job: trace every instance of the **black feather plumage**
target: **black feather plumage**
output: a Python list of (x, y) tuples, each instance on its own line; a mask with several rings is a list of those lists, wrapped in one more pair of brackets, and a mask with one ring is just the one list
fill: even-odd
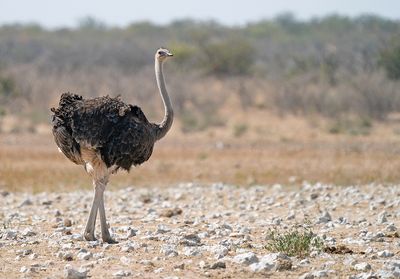
[(52, 121), (53, 127), (53, 133), (56, 143), (66, 157), (76, 164), (85, 164), (80, 153), (82, 147), (89, 148), (96, 151), (101, 157), (107, 167), (116, 166), (123, 169), (128, 170), (134, 165), (138, 165), (146, 161), (150, 158), (156, 138), (156, 134), (158, 126), (149, 122), (139, 107), (123, 103), (119, 98), (112, 98), (107, 96), (84, 100), (80, 95), (65, 93), (61, 96), (58, 108), (53, 108), (53, 117)]

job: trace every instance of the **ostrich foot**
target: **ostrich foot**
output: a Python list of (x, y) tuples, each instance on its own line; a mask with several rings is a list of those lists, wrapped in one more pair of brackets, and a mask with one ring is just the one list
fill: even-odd
[(115, 240), (109, 236), (107, 237), (102, 237), (103, 241), (103, 242), (111, 244), (116, 244), (119, 242)]
[(88, 241), (96, 241), (97, 239), (95, 238), (94, 233), (86, 232), (84, 234), (84, 239)]

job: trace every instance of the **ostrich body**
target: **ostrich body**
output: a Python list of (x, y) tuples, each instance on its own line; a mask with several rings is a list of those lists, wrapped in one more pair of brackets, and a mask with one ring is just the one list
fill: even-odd
[(126, 104), (119, 99), (107, 96), (84, 100), (81, 96), (69, 93), (62, 93), (58, 108), (52, 108), (53, 116), (52, 122), (54, 139), (61, 152), (70, 160), (76, 164), (83, 165), (85, 169), (93, 179), (94, 193), (94, 198), (84, 233), (84, 238), (89, 241), (95, 240), (95, 225), (98, 211), (100, 216), (102, 238), (104, 242), (116, 243), (111, 237), (107, 227), (103, 195), (110, 175), (121, 169), (129, 171), (132, 165), (139, 165), (148, 160), (152, 154), (154, 143), (166, 135), (173, 122), (173, 112), (165, 84), (162, 68), (163, 62), (173, 55), (166, 49), (160, 48), (155, 55), (155, 71), (157, 83), (165, 110), (164, 119), (158, 124), (149, 122), (141, 109), (137, 106)]

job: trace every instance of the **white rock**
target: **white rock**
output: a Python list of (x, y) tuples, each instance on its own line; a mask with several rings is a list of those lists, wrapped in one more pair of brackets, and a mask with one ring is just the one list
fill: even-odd
[(2, 239), (3, 238), (5, 240), (12, 240), (16, 238), (17, 236), (17, 231), (13, 230), (7, 230), (3, 235)]
[(311, 273), (305, 273), (298, 278), (300, 279), (313, 279), (316, 277)]
[(118, 278), (123, 277), (128, 277), (132, 275), (132, 272), (127, 270), (120, 270), (112, 274), (113, 276)]
[(28, 267), (24, 266), (23, 265), (20, 269), (20, 272), (23, 273), (28, 273), (30, 269)]
[(326, 270), (321, 270), (319, 271), (315, 271), (312, 273), (314, 277), (315, 278), (319, 278), (328, 277), (329, 275), (328, 276), (328, 271)]
[(154, 273), (158, 274), (163, 272), (164, 270), (165, 269), (161, 267), (159, 268), (154, 270)]
[(137, 235), (138, 230), (132, 229), (133, 228), (129, 228), (127, 231), (126, 236), (128, 238), (130, 238)]
[(196, 256), (201, 255), (201, 251), (196, 247), (184, 247), (183, 252), (184, 255), (187, 256)]
[(380, 278), (378, 275), (371, 272), (368, 273), (364, 272), (365, 273), (356, 274), (358, 275), (353, 275), (349, 276), (349, 279), (363, 279)]
[(282, 253), (272, 253), (264, 256), (257, 262), (250, 265), (250, 269), (254, 272), (257, 272), (273, 270), (287, 270), (291, 269), (292, 263), (292, 262), (288, 256)]
[(90, 252), (80, 252), (77, 254), (77, 258), (81, 260), (88, 260), (92, 257), (92, 253)]
[(258, 261), (258, 257), (252, 252), (247, 252), (249, 253), (245, 253), (237, 255), (233, 258), (233, 260), (234, 262), (240, 264), (248, 265), (259, 262)]
[(365, 272), (371, 270), (371, 265), (369, 263), (363, 262), (364, 263), (359, 263), (354, 265), (353, 268), (358, 271), (361, 271)]
[(389, 232), (393, 232), (397, 231), (397, 229), (395, 225), (393, 224), (388, 224), (390, 225), (386, 226), (385, 231)]
[(125, 256), (122, 256), (120, 259), (120, 260), (123, 264), (128, 265), (131, 263), (131, 259)]
[(80, 271), (74, 268), (70, 265), (66, 265), (64, 269), (64, 278), (69, 279), (83, 279), (87, 278), (87, 270), (83, 271)]
[(174, 245), (163, 245), (160, 250), (160, 254), (161, 253), (166, 256), (170, 257), (174, 257), (178, 255), (178, 252), (176, 250), (176, 246)]
[(37, 234), (30, 228), (26, 228), (22, 231), (21, 235), (26, 237), (26, 236), (30, 237), (28, 236), (33, 236)]
[(208, 251), (214, 254), (214, 256), (216, 259), (220, 259), (224, 257), (228, 254), (229, 251), (228, 248), (222, 245), (215, 245), (208, 247)]
[(38, 255), (36, 253), (32, 253), (31, 256), (30, 254), (28, 258), (31, 260), (38, 258)]
[(393, 257), (394, 255), (395, 254), (387, 250), (383, 250), (385, 251), (380, 251), (376, 254), (380, 257), (386, 258), (390, 257)]
[(20, 207), (31, 205), (34, 203), (28, 198), (26, 199), (22, 202), (21, 203), (19, 206)]
[(379, 224), (382, 224), (387, 223), (388, 219), (387, 221), (387, 215), (386, 211), (381, 211), (383, 212), (379, 213), (377, 220), (378, 225)]
[(327, 223), (331, 221), (332, 219), (332, 218), (328, 211), (324, 211), (322, 215), (318, 218), (317, 223)]

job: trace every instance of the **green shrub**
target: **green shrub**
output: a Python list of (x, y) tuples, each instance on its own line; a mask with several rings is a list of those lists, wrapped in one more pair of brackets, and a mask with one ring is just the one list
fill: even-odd
[(385, 69), (386, 74), (389, 79), (395, 80), (399, 80), (400, 78), (400, 38), (396, 39), (398, 40), (393, 40), (393, 41), (390, 46), (381, 52), (379, 61), (381, 66)]
[(236, 124), (234, 127), (233, 133), (234, 137), (240, 137), (246, 133), (248, 129), (248, 126), (245, 124)]
[(211, 43), (204, 45), (202, 52), (204, 55), (202, 66), (208, 74), (221, 75), (246, 75), (251, 73), (251, 70), (254, 63), (254, 50), (251, 44), (243, 38), (232, 38), (225, 40)]
[(292, 229), (283, 232), (276, 230), (269, 230), (268, 235), (268, 242), (265, 247), (268, 250), (272, 252), (281, 252), (291, 256), (303, 257), (307, 255), (314, 250), (321, 250), (323, 247), (323, 243), (322, 239), (317, 236), (309, 229), (304, 229), (300, 230), (296, 229)]

